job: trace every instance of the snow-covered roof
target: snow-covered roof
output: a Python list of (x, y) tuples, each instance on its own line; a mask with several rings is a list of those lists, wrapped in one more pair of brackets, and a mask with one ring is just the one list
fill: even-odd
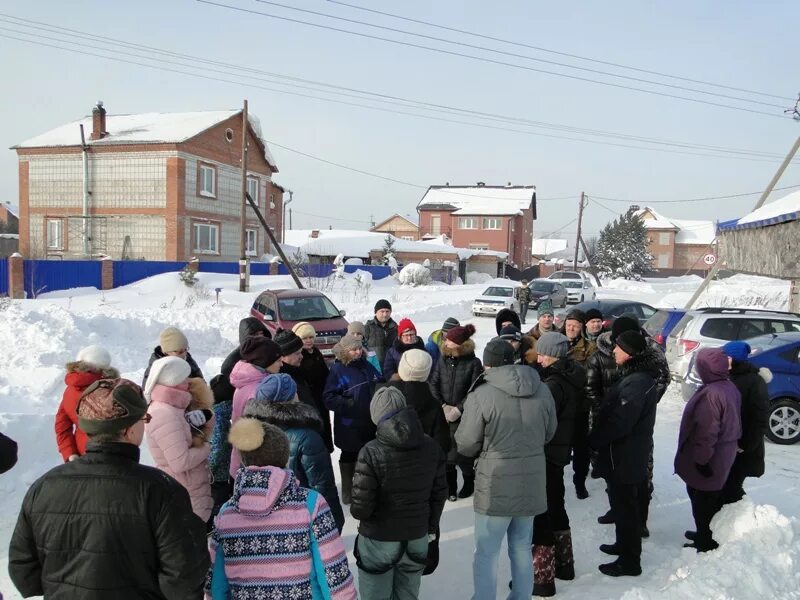
[(568, 248), (568, 242), (566, 239), (546, 238), (540, 238), (538, 239), (533, 239), (532, 246), (532, 255), (537, 256), (547, 256), (551, 254)]
[(430, 186), (416, 208), (420, 209), (425, 208), (434, 209), (438, 207), (444, 210), (453, 210), (453, 214), (460, 215), (520, 215), (523, 210), (531, 207), (533, 197), (536, 191), (534, 186)]
[(7, 203), (2, 205), (3, 208), (9, 213), (14, 216), (18, 218), (19, 216), (18, 208), (17, 206)]
[[(149, 113), (122, 115), (106, 114), (106, 128), (108, 135), (98, 140), (89, 140), (92, 129), (92, 117), (88, 116), (58, 127), (20, 143), (12, 148), (64, 147), (80, 145), (80, 136), (79, 125), (83, 124), (87, 144), (100, 146), (135, 143), (139, 144), (158, 143), (180, 143), (190, 139), (219, 123), (241, 113), (241, 110), (225, 110), (172, 113)], [(263, 139), (260, 123), (255, 115), (249, 114), (249, 121), (256, 135), (262, 142), (265, 152), (265, 158), (272, 167), (276, 167), (275, 161)]]
[(635, 211), (634, 214), (641, 217), (646, 229), (659, 229), (674, 230), (678, 227), (671, 220), (659, 214), (653, 209), (649, 207), (645, 207), (645, 208)]
[(796, 191), (779, 199), (767, 204), (756, 210), (737, 220), (727, 222), (718, 226), (720, 230), (729, 230), (749, 228), (757, 228), (796, 220), (800, 219), (800, 191)]
[(641, 216), (646, 230), (669, 230), (676, 231), (675, 244), (711, 244), (716, 236), (716, 228), (713, 221), (673, 219), (663, 216), (650, 207), (646, 207), (635, 212), (634, 214)]

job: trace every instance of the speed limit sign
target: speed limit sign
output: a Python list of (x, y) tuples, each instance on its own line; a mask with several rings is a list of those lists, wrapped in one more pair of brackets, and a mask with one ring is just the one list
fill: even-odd
[(707, 254), (703, 257), (703, 261), (707, 266), (712, 266), (716, 263), (717, 259), (716, 255), (712, 254)]

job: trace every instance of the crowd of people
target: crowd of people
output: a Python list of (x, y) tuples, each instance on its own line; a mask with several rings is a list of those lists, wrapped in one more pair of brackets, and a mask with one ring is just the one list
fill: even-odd
[[(239, 343), (208, 383), (190, 352), (186, 335), (174, 326), (162, 331), (140, 384), (121, 378), (107, 350), (95, 345), (83, 348), (66, 367), (65, 390), (55, 418), (56, 439), (63, 463), (36, 480), (25, 497), (9, 550), (9, 574), (22, 595), (52, 598), (308, 598), (353, 599), (358, 596), (342, 539), (346, 505), (359, 526), (354, 552), (362, 600), (417, 599), (422, 576), (436, 570), (445, 502), (473, 497), (475, 549), (472, 568), (475, 600), (495, 599), (500, 544), (506, 537), (511, 567), (510, 599), (556, 595), (556, 580), (575, 579), (572, 532), (565, 504), (565, 470), (572, 462), (572, 482), (577, 499), (588, 498), (587, 477), (603, 478), (610, 507), (597, 521), (616, 526), (613, 540), (598, 549), (616, 559), (598, 566), (606, 576), (640, 576), (642, 539), (650, 536), (647, 524), (653, 488), (653, 434), (658, 403), (671, 380), (664, 353), (631, 316), (618, 317), (606, 331), (600, 311), (568, 311), (562, 329), (555, 328), (553, 308), (545, 301), (538, 306), (536, 324), (524, 333), (525, 314), (503, 309), (496, 316), (496, 335), (476, 357), (475, 327), (450, 317), (424, 341), (409, 318), (394, 321), (390, 302), (381, 299), (367, 323), (353, 322), (334, 348), (330, 364), (316, 346), (314, 325), (303, 321), (274, 335), (254, 316), (240, 321)], [(742, 499), (744, 478), (763, 475), (767, 400), (765, 376), (746, 361), (751, 349), (743, 342), (731, 342), (721, 349), (700, 350), (695, 363), (703, 385), (685, 407), (675, 459), (675, 472), (685, 481), (696, 527), (686, 532), (688, 545), (703, 553), (717, 547), (709, 524), (723, 504)], [(145, 439), (156, 468), (139, 465), (139, 447)], [(331, 461), (338, 447), (339, 489)]]

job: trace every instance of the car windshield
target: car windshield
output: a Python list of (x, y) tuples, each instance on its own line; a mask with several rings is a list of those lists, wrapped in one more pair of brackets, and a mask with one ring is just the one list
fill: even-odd
[(506, 287), (498, 287), (492, 286), (485, 290), (483, 293), (484, 296), (493, 296), (508, 297), (512, 297), (513, 289)]
[(281, 320), (298, 321), (313, 321), (336, 318), (340, 317), (339, 312), (333, 304), (327, 297), (321, 296), (314, 296), (312, 297), (284, 298), (278, 300), (280, 316)]
[(583, 284), (583, 282), (582, 281), (574, 280), (563, 280), (562, 283), (565, 287), (570, 288), (582, 288)]
[(536, 281), (530, 286), (533, 291), (545, 292), (549, 292), (553, 289), (554, 285), (553, 283)]

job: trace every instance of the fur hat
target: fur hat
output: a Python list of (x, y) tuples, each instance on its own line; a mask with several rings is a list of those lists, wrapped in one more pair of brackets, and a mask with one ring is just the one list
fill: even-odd
[(630, 356), (636, 356), (644, 352), (647, 346), (646, 341), (639, 331), (627, 330), (618, 335), (614, 343), (618, 346)]
[(277, 343), (280, 348), (281, 356), (288, 356), (302, 349), (303, 343), (301, 339), (293, 331), (287, 330), (279, 330), (275, 335), (273, 339), (275, 343)]
[(554, 316), (554, 311), (552, 306), (552, 302), (549, 300), (543, 300), (539, 305), (537, 309), (537, 317), (542, 317), (540, 316), (547, 315)]
[(410, 330), (416, 332), (416, 328), (414, 324), (411, 320), (407, 318), (402, 318), (398, 324), (397, 330), (397, 334), (398, 338), (402, 336), (405, 332)]
[(425, 350), (415, 349), (409, 349), (402, 354), (398, 367), (397, 373), (402, 381), (417, 381), (422, 382), (427, 381), (432, 365), (432, 358)]
[(640, 329), (639, 322), (635, 319), (624, 315), (615, 319), (611, 328), (611, 338), (613, 342), (620, 334), (626, 331), (633, 331), (638, 332)]
[(483, 364), (487, 367), (498, 367), (513, 364), (515, 359), (514, 354), (514, 349), (507, 341), (499, 339), (493, 339), (488, 342), (484, 349), (483, 358)]
[(723, 345), (721, 349), (726, 355), (735, 361), (740, 362), (746, 361), (752, 350), (749, 344), (743, 341), (735, 340), (737, 341), (731, 341)]
[(603, 320), (603, 316), (600, 310), (596, 309), (597, 308), (592, 308), (585, 312), (584, 318), (587, 323), (594, 319), (598, 319)]
[(548, 356), (554, 358), (563, 358), (567, 356), (569, 352), (569, 342), (567, 337), (561, 333), (553, 332), (547, 332), (542, 334), (536, 343), (536, 352), (540, 355)]
[(448, 317), (444, 322), (441, 328), (442, 332), (446, 333), (451, 329), (460, 325), (460, 322), (456, 319), (452, 317)]
[(167, 386), (176, 386), (188, 379), (191, 373), (191, 366), (183, 358), (172, 356), (168, 356), (159, 359), (153, 362), (145, 384), (144, 396), (148, 403), (151, 399), (151, 392), (156, 384), (161, 384)]
[(147, 409), (147, 404), (143, 397), (141, 388), (131, 381), (124, 379), (101, 379), (91, 384), (84, 392), (77, 406), (78, 424), (79, 428), (88, 435), (105, 434), (112, 434), (121, 432), (143, 418)]
[(275, 426), (255, 418), (241, 417), (231, 427), (228, 438), (232, 446), (239, 451), (243, 466), (272, 466), (285, 468), (289, 460), (289, 441), (286, 435), (282, 430)]
[(177, 328), (173, 327), (169, 327), (160, 332), (159, 342), (162, 352), (175, 352), (188, 349), (189, 344), (186, 336)]
[(282, 373), (268, 375), (260, 382), (255, 393), (255, 399), (262, 402), (270, 403), (274, 402), (278, 403), (291, 401), (297, 396), (297, 385), (290, 375)]
[(379, 310), (384, 309), (392, 310), (392, 307), (388, 300), (384, 299), (379, 299), (374, 306), (374, 313), (377, 313)]
[(274, 341), (264, 337), (253, 336), (246, 339), (240, 348), (240, 355), (242, 360), (262, 368), (266, 368), (280, 359), (281, 353), (281, 347)]
[(573, 320), (578, 321), (582, 324), (585, 324), (586, 320), (586, 314), (579, 309), (572, 309), (568, 311), (564, 319), (564, 323), (568, 320)]
[(366, 334), (365, 327), (363, 323), (359, 321), (354, 321), (349, 323), (347, 329), (347, 334), (359, 334), (365, 336)]
[(513, 325), (508, 325), (502, 328), (499, 333), (499, 338), (508, 341), (512, 341), (521, 342), (523, 337), (520, 329)]
[(464, 326), (457, 326), (449, 330), (446, 335), (446, 339), (458, 345), (460, 345), (467, 341), (476, 332), (475, 326), (471, 324), (468, 324)]
[(400, 390), (392, 386), (386, 386), (376, 391), (370, 404), (370, 416), (373, 423), (377, 426), (380, 421), (401, 409), (407, 405), (405, 397)]
[(99, 370), (107, 369), (111, 367), (111, 358), (109, 352), (99, 345), (91, 345), (81, 349), (77, 354), (76, 361), (84, 362)]
[(310, 323), (306, 322), (297, 322), (292, 328), (292, 332), (296, 334), (301, 340), (307, 338), (312, 338), (316, 336), (316, 332), (314, 328)]

